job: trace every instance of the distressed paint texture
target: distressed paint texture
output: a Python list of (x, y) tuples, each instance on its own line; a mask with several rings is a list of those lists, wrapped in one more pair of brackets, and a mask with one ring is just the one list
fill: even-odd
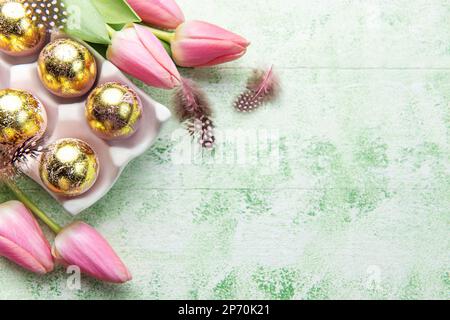
[[(113, 190), (102, 200), (80, 216), (103, 232), (130, 267), (135, 280), (122, 286), (109, 285), (83, 278), (81, 290), (68, 290), (66, 282), (67, 276), (62, 269), (44, 278), (32, 275), (0, 259), (1, 298), (62, 299), (133, 299), (331, 299), (335, 298), (388, 299), (450, 298), (450, 24), (450, 1), (436, 0), (356, 0), (278, 1), (274, 0), (238, 1), (179, 0), (188, 18), (213, 21), (243, 35), (252, 41), (249, 53), (242, 60), (212, 69), (183, 70), (184, 74), (197, 80), (209, 95), (215, 108), (219, 142), (214, 153), (200, 153), (184, 142), (185, 134), (174, 119), (167, 125), (151, 150), (129, 165)], [(278, 102), (249, 115), (234, 112), (231, 105), (253, 66), (275, 62), (283, 83), (283, 95)], [(21, 184), (39, 204), (62, 223), (71, 219), (36, 185), (26, 181)], [(170, 93), (143, 87), (147, 92), (163, 103), (170, 104)], [(13, 197), (1, 189), (0, 202)]]

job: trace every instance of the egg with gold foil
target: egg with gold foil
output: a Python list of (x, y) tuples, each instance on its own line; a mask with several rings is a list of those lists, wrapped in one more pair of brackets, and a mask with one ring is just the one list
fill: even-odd
[(40, 138), (45, 132), (47, 125), (47, 116), (46, 111), (41, 102), (30, 93), (22, 90), (8, 89), (2, 89), (0, 92), (0, 144), (13, 145), (19, 145), (32, 138)]
[(95, 59), (91, 52), (83, 45), (71, 39), (57, 39), (44, 47), (40, 54), (38, 61), (38, 70), (39, 76), (43, 84), (49, 91), (58, 96), (69, 98), (79, 97), (87, 93), (93, 87), (97, 74), (97, 67)]
[(38, 25), (32, 18), (31, 14), (24, 5), (23, 1), (17, 0), (0, 0), (0, 51), (12, 56), (27, 56), (36, 53), (42, 48), (45, 43), (46, 37), (46, 32), (44, 27)]
[(99, 162), (95, 151), (84, 141), (77, 139), (68, 138), (58, 140), (46, 148), (41, 156), (39, 170), (41, 180), (46, 187), (52, 192), (59, 195), (71, 197), (80, 195), (88, 191), (96, 182), (99, 172)]
[(106, 140), (110, 140), (127, 138), (131, 136), (138, 130), (143, 113), (141, 100), (135, 91), (125, 85), (115, 82), (109, 82), (99, 86), (92, 91), (87, 100), (85, 110), (85, 115), (88, 123), (93, 132), (98, 136)]

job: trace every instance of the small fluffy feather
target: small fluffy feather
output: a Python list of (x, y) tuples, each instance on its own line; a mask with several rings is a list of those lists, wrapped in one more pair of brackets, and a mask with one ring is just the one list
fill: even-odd
[(36, 140), (32, 138), (28, 140), (18, 147), (11, 145), (4, 144), (0, 144), (0, 182), (7, 180), (13, 180), (19, 175), (21, 171), (21, 167), (26, 166), (29, 159), (33, 159), (37, 158), (44, 149), (42, 146), (42, 140)]
[(25, 142), (18, 148), (15, 151), (13, 155), (12, 161), (17, 167), (17, 165), (26, 164), (26, 163), (30, 158), (32, 159), (36, 159), (44, 150), (43, 144), (43, 140), (42, 139), (38, 140), (31, 138)]
[(12, 160), (14, 156), (14, 152), (12, 148), (8, 145), (6, 145), (0, 144), (0, 182), (6, 181), (14, 178), (16, 174), (16, 170)]
[(278, 77), (275, 72), (273, 65), (266, 71), (259, 69), (254, 70), (252, 77), (248, 80), (246, 90), (239, 95), (234, 104), (234, 106), (238, 111), (245, 112), (249, 112), (253, 111), (261, 106), (265, 103), (275, 100), (278, 96), (280, 87)]
[(187, 129), (193, 137), (198, 137), (199, 142), (203, 147), (208, 148), (213, 147), (215, 141), (214, 132), (214, 127), (212, 119), (212, 111), (210, 107), (209, 102), (206, 96), (196, 84), (191, 80), (182, 78), (181, 85), (176, 90), (174, 97), (174, 104), (176, 111), (176, 113), (180, 121), (186, 123)]

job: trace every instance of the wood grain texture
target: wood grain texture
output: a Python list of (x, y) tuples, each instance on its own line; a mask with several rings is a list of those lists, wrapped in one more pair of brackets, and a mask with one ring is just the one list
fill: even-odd
[[(212, 21), (241, 34), (252, 41), (248, 54), (241, 60), (211, 69), (183, 70), (183, 74), (198, 81), (212, 100), (219, 136), (215, 153), (199, 152), (174, 119), (167, 125), (151, 150), (129, 165), (113, 190), (101, 201), (80, 216), (105, 235), (130, 267), (135, 280), (121, 287), (107, 285), (83, 277), (81, 290), (68, 290), (64, 269), (42, 278), (29, 274), (0, 259), (1, 298), (69, 299), (115, 298), (186, 299), (324, 299), (339, 298), (416, 299), (427, 298), (448, 299), (450, 290), (450, 267), (448, 227), (450, 222), (450, 25), (450, 1), (436, 0), (373, 0), (299, 1), (178, 0), (188, 18)], [(254, 66), (276, 64), (283, 86), (283, 94), (277, 102), (250, 115), (233, 111), (232, 104)], [(39, 204), (61, 222), (71, 221), (44, 192), (31, 182), (23, 182), (23, 186)], [(169, 105), (171, 93), (141, 86), (157, 100)], [(1, 190), (0, 201), (13, 198), (6, 190)]]

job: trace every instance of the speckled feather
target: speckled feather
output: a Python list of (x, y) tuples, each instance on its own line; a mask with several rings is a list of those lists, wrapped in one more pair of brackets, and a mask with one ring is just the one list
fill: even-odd
[(177, 115), (180, 121), (186, 123), (187, 130), (188, 130), (192, 137), (197, 137), (199, 142), (203, 147), (208, 148), (213, 147), (215, 141), (214, 132), (214, 125), (212, 119), (211, 120), (212, 112), (209, 102), (205, 94), (197, 85), (194, 81), (183, 78), (182, 80), (182, 84), (176, 91), (173, 100)]
[(27, 10), (27, 13), (31, 15), (32, 20), (37, 22), (38, 26), (47, 28), (46, 30), (58, 29), (62, 29), (66, 23), (68, 14), (65, 8), (64, 2), (60, 0), (25, 0), (24, 4)]
[[(448, 299), (450, 290), (449, 247), (448, 234), (450, 199), (450, 89), (450, 53), (448, 43), (450, 31), (448, 1), (430, 0), (350, 1), (346, 0), (288, 1), (264, 0), (256, 11), (254, 3), (240, 1), (176, 0), (188, 17), (195, 17), (201, 7), (210, 21), (231, 28), (253, 41), (248, 54), (240, 60), (212, 68), (180, 70), (183, 74), (200, 81), (214, 107), (214, 119), (222, 134), (234, 139), (217, 138), (215, 153), (197, 152), (194, 146), (184, 144), (175, 133), (180, 124), (170, 120), (149, 151), (131, 163), (108, 194), (79, 217), (100, 230), (114, 246), (134, 275), (134, 280), (120, 287), (104, 284), (83, 276), (78, 290), (67, 284), (75, 278), (62, 267), (44, 277), (26, 273), (0, 257), (1, 299), (38, 300), (117, 299), (364, 299)], [(282, 83), (283, 96), (276, 102), (280, 110), (265, 105), (249, 117), (230, 109), (236, 94), (241, 92), (252, 68), (262, 61), (274, 61)], [(33, 182), (25, 179), (20, 184), (36, 202), (60, 223), (69, 224), (74, 218), (63, 213), (59, 205)], [(160, 103), (170, 105), (172, 93), (136, 83)], [(245, 163), (238, 163), (238, 142), (246, 141)], [(0, 202), (13, 199), (13, 195), (0, 186)], [(244, 134), (258, 132), (258, 140)], [(273, 130), (276, 136), (272, 139), (264, 137)], [(190, 157), (180, 162), (180, 152)]]
[(9, 145), (1, 144), (0, 145), (0, 182), (10, 179), (14, 178), (16, 174), (16, 171), (12, 161), (14, 154), (13, 150), (12, 149)]
[(254, 69), (252, 77), (248, 80), (246, 90), (239, 95), (234, 105), (237, 110), (243, 112), (250, 112), (260, 107), (265, 103), (272, 101), (277, 98), (280, 89), (278, 77), (275, 73), (273, 65), (266, 71), (259, 69)]
[(27, 165), (29, 159), (34, 159), (38, 157), (44, 150), (43, 144), (43, 140), (29, 139), (22, 144), (18, 147), (10, 145), (4, 144), (0, 144), (0, 181), (7, 179), (9, 180), (14, 179), (20, 174), (22, 168)]

